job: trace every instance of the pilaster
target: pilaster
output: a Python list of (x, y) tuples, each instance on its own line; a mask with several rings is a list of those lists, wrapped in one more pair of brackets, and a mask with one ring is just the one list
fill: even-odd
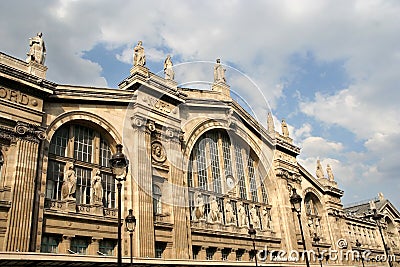
[(31, 140), (17, 139), (16, 147), (15, 151), (16, 155), (14, 176), (12, 178), (12, 196), (7, 225), (6, 242), (6, 251), (18, 251), (25, 252), (29, 251), (31, 229), (32, 225), (32, 213), (34, 200), (35, 184), (36, 170), (38, 158), (38, 149), (39, 143)]
[(180, 142), (178, 138), (178, 132), (170, 130), (169, 141), (170, 146), (169, 151), (170, 151), (169, 156), (175, 158), (169, 159), (170, 165), (170, 177), (172, 185), (174, 224), (174, 233), (173, 237), (174, 247), (174, 257), (178, 259), (189, 259), (190, 257), (189, 240), (189, 219), (187, 218), (188, 210), (187, 212), (188, 196), (187, 188), (184, 183), (183, 162)]
[(138, 215), (137, 219), (136, 240), (137, 247), (136, 245), (137, 256), (155, 258), (154, 221), (153, 216), (152, 180), (151, 155), (150, 149), (151, 137), (150, 132), (146, 126), (144, 118), (136, 116), (137, 117), (132, 118), (133, 136), (134, 140), (133, 145), (134, 145), (131, 165), (132, 177), (132, 182), (136, 181), (136, 185), (132, 185), (135, 187), (136, 201), (141, 205), (135, 205)]

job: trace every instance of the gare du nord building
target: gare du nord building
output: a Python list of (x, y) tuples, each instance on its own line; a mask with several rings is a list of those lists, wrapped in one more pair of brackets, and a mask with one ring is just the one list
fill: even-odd
[[(47, 80), (43, 56), (35, 52), (25, 61), (0, 52), (0, 266), (116, 266), (117, 236), (117, 191), (109, 160), (116, 151), (116, 145), (121, 143), (129, 160), (129, 169), (122, 187), (122, 219), (131, 208), (138, 222), (133, 237), (133, 257), (136, 266), (255, 266), (254, 246), (258, 252), (258, 264), (264, 266), (305, 266), (301, 253), (304, 249), (348, 251), (357, 249), (370, 252), (364, 264), (368, 266), (388, 266), (388, 262), (378, 258), (386, 254), (398, 256), (389, 263), (397, 267), (400, 256), (400, 213), (381, 193), (376, 199), (344, 207), (341, 201), (344, 192), (337, 185), (330, 169), (327, 175), (318, 161), (317, 172), (307, 170), (296, 161), (301, 150), (293, 142), (282, 120), (282, 131), (275, 130), (271, 115), (267, 118), (268, 126), (264, 127), (233, 99), (219, 62), (215, 65), (214, 82), (208, 91), (178, 87), (166, 59), (165, 78), (154, 74), (145, 65), (145, 61), (135, 61), (129, 76), (120, 83), (117, 89), (58, 84)], [(361, 266), (360, 258), (322, 258), (324, 266)], [(122, 250), (124, 267), (130, 263), (130, 234), (122, 227)], [(301, 231), (297, 213), (293, 211), (291, 201), (292, 188), (302, 197), (300, 219), (303, 231)], [(278, 250), (300, 252), (298, 261), (287, 263), (276, 255)], [(371, 219), (374, 206), (382, 218), (378, 223)], [(250, 225), (256, 230), (255, 239), (251, 238), (248, 232)], [(312, 266), (319, 264), (318, 260), (310, 258)], [(68, 185), (69, 177), (76, 178)]]

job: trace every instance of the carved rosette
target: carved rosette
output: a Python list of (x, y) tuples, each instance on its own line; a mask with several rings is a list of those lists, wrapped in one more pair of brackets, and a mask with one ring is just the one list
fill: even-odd
[(151, 155), (153, 160), (158, 163), (163, 163), (166, 161), (167, 157), (166, 152), (163, 146), (160, 141), (156, 141), (151, 144)]

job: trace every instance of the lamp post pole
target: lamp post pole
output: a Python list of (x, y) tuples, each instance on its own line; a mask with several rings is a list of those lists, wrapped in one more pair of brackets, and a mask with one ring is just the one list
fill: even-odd
[(388, 263), (390, 267), (393, 267), (392, 263), (390, 260), (389, 255), (388, 248), (385, 242), (380, 223), (381, 219), (385, 216), (382, 214), (378, 213), (374, 202), (373, 201), (370, 205), (370, 207), (373, 212), (372, 218), (376, 223), (377, 226), (383, 243), (384, 249), (384, 251), (386, 255)]
[(358, 251), (360, 252), (358, 253), (361, 253), (360, 258), (361, 256), (362, 266), (365, 267), (364, 265), (363, 256), (361, 252), (362, 250), (361, 248), (362, 244), (360, 243), (358, 239), (356, 239), (356, 241), (355, 246), (356, 246)]
[(129, 231), (130, 235), (130, 266), (133, 267), (133, 232), (135, 231), (136, 223), (136, 219), (134, 215), (133, 214), (133, 210), (131, 209), (129, 209), (129, 213), (127, 217), (125, 218), (126, 228)]
[(253, 224), (250, 224), (249, 231), (248, 229), (248, 234), (249, 234), (252, 240), (254, 254), (255, 262), (255, 266), (258, 266), (257, 255), (257, 253), (255, 245), (256, 230), (254, 229)]
[(118, 194), (118, 246), (117, 255), (118, 261), (117, 259), (118, 265), (118, 267), (122, 267), (122, 243), (121, 224), (121, 201), (121, 192), (122, 184), (119, 180), (117, 184)]
[(118, 237), (117, 260), (117, 266), (122, 267), (122, 244), (121, 227), (122, 229), (121, 216), (122, 211), (121, 208), (122, 204), (121, 197), (121, 192), (122, 184), (121, 182), (126, 180), (126, 174), (127, 176), (129, 162), (126, 157), (122, 152), (123, 145), (117, 143), (116, 148), (116, 152), (109, 161), (112, 169), (114, 179), (117, 181), (117, 192), (118, 196), (117, 200), (118, 208)]
[(297, 193), (295, 188), (292, 189), (292, 194), (290, 197), (290, 201), (292, 205), (292, 210), (294, 210), (297, 214), (302, 240), (304, 251), (306, 253), (305, 257), (306, 265), (308, 267), (310, 267), (309, 259), (308, 258), (306, 245), (303, 231), (301, 219), (301, 205), (302, 199), (300, 195), (298, 194)]
[(319, 245), (320, 237), (316, 234), (318, 233), (314, 233), (313, 242), (314, 242), (314, 246), (318, 247), (317, 248), (318, 255), (317, 255), (320, 265), (320, 267), (322, 267), (322, 255), (320, 253)]

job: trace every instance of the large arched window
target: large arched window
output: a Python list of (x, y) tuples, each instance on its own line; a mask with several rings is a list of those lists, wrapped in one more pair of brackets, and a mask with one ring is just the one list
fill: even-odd
[(105, 137), (105, 132), (104, 134), (83, 123), (68, 123), (59, 128), (54, 134), (50, 143), (47, 177), (46, 198), (53, 200), (61, 200), (61, 189), (63, 182), (64, 170), (66, 163), (73, 163), (76, 176), (76, 191), (75, 196), (77, 204), (91, 204), (91, 179), (95, 174), (94, 169), (101, 169), (100, 175), (102, 179), (103, 197), (102, 201), (105, 207), (110, 208), (115, 208), (115, 185), (109, 165), (109, 160), (111, 157), (111, 152), (109, 142)]
[(259, 228), (261, 227), (262, 210), (264, 206), (268, 206), (268, 200), (267, 191), (261, 177), (260, 167), (261, 163), (256, 155), (246, 143), (238, 137), (229, 135), (225, 130), (210, 130), (202, 135), (196, 142), (190, 155), (188, 166), (188, 181), (190, 196), (189, 202), (191, 209), (191, 215), (193, 220), (199, 220), (203, 219), (209, 222), (216, 222), (230, 224), (236, 224), (242, 226), (239, 220), (237, 209), (239, 202), (247, 214), (248, 219), (252, 213)]
[(322, 219), (321, 212), (322, 206), (318, 198), (312, 193), (307, 193), (304, 200), (307, 218), (307, 225), (309, 229), (309, 233), (312, 238), (315, 234), (316, 234), (321, 237), (322, 237)]

